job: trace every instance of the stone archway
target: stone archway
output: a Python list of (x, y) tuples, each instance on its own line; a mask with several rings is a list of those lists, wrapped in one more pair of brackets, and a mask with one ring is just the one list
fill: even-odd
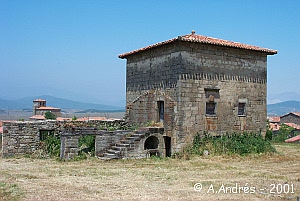
[(151, 136), (147, 138), (144, 144), (144, 148), (145, 150), (148, 149), (157, 149), (159, 144), (159, 139), (155, 136)]
[(159, 143), (159, 139), (155, 136), (151, 135), (153, 136), (148, 137), (145, 141), (144, 146), (144, 150), (147, 150), (147, 157), (156, 156), (160, 156), (159, 149), (158, 151)]

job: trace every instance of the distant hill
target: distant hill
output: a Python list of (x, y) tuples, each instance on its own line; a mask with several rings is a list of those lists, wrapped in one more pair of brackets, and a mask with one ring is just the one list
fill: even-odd
[(294, 92), (282, 92), (284, 93), (271, 94), (273, 93), (268, 93), (267, 97), (268, 101), (267, 99), (268, 104), (272, 104), (279, 103), (287, 101), (300, 101), (300, 93)]
[(125, 109), (126, 108), (113, 106), (108, 105), (91, 103), (87, 103), (60, 98), (46, 95), (41, 95), (43, 96), (31, 97), (27, 97), (15, 100), (8, 100), (0, 99), (0, 109), (11, 110), (12, 110), (33, 109), (33, 100), (38, 98), (45, 99), (47, 102), (47, 106), (50, 106), (65, 109), (75, 109), (84, 110), (93, 109), (105, 111), (113, 111), (117, 110), (120, 111), (124, 111)]
[(104, 110), (90, 109), (85, 109), (87, 110), (83, 110), (75, 112), (76, 113), (98, 113), (113, 112), (124, 112), (124, 109), (120, 110), (112, 110), (114, 111)]
[(300, 101), (286, 101), (278, 103), (275, 104), (271, 104), (267, 105), (267, 112), (269, 116), (273, 115), (274, 116), (280, 116), (286, 114), (290, 112), (300, 112)]

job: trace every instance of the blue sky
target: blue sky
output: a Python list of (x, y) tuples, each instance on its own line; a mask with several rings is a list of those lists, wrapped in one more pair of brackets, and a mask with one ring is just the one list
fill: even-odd
[(159, 0), (144, 1), (136, 0), (121, 1), (113, 0), (108, 1), (100, 0), (0, 0), (0, 98), (9, 99), (21, 98), (26, 96), (49, 95), (76, 100), (113, 105), (125, 104), (125, 76), (126, 60), (118, 59), (118, 54), (130, 51), (175, 37), (188, 34), (193, 30), (198, 34), (279, 50), (277, 55), (268, 57), (268, 94), (299, 91), (300, 59), (299, 53), (300, 41), (300, 1), (294, 0), (279, 1), (257, 0), (197, 0), (193, 1)]

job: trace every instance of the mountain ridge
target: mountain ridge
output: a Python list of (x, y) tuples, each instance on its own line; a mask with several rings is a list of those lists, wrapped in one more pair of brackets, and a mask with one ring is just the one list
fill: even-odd
[(93, 103), (89, 103), (71, 100), (48, 95), (43, 95), (39, 96), (36, 96), (20, 98), (21, 99), (12, 100), (0, 99), (0, 109), (13, 110), (32, 109), (33, 107), (33, 100), (36, 99), (43, 99), (47, 101), (47, 106), (58, 107), (56, 108), (67, 109), (77, 109), (82, 110), (93, 109), (110, 111), (121, 110), (125, 110), (125, 108), (123, 107), (114, 106), (102, 104)]
[(288, 113), (293, 112), (299, 112), (300, 110), (300, 101), (290, 100), (291, 101), (286, 101), (278, 103), (272, 104), (268, 104), (267, 107), (267, 111), (268, 115), (277, 116), (281, 116)]

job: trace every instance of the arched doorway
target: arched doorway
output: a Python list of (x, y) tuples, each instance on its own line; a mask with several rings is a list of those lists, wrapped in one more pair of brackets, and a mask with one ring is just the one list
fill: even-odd
[(147, 155), (152, 156), (158, 156), (160, 155), (158, 150), (159, 140), (156, 136), (151, 136), (147, 138), (144, 144), (144, 149), (147, 150), (148, 150)]

